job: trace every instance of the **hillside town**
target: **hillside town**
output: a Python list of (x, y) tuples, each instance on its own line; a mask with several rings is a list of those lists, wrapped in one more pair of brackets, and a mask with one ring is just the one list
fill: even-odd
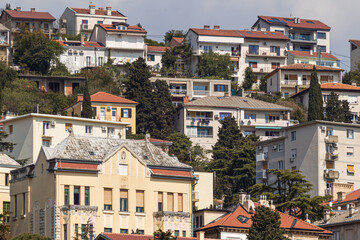
[(41, 5), (26, 9), (5, 4), (0, 17), (0, 190), (0, 239), (107, 240), (216, 240), (278, 240), (360, 240), (360, 162), (356, 159), (360, 151), (360, 81), (360, 40), (347, 39), (350, 59), (349, 69), (345, 69), (341, 60), (333, 54), (330, 42), (331, 26), (316, 17), (309, 19), (298, 16), (252, 16), (253, 23), (245, 29), (216, 25), (190, 26), (184, 30), (169, 28), (161, 41), (154, 40), (141, 24), (137, 18), (110, 6), (80, 5), (66, 7), (58, 19), (52, 13), (41, 10)]

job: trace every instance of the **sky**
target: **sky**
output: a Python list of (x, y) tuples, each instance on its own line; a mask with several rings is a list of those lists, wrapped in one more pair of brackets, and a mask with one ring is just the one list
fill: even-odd
[[(162, 41), (164, 33), (171, 29), (177, 29), (186, 31), (190, 28), (199, 28), (205, 25), (220, 25), (221, 29), (250, 29), (257, 19), (258, 15), (285, 17), (296, 17), (319, 20), (331, 27), (330, 37), (331, 41), (330, 45), (331, 53), (340, 59), (342, 68), (348, 71), (350, 60), (349, 39), (360, 39), (360, 19), (359, 15), (360, 1), (356, 0), (261, 0), (92, 0), (92, 3), (98, 7), (103, 7), (110, 6), (128, 17), (128, 23), (133, 25), (139, 23), (148, 31), (148, 37), (158, 41)], [(71, 1), (67, 0), (5, 0), (4, 2), (10, 3), (12, 8), (21, 7), (23, 11), (34, 7), (38, 11), (46, 11), (52, 14), (55, 18), (59, 18), (67, 6), (71, 7), (88, 8), (90, 1), (82, 0)]]

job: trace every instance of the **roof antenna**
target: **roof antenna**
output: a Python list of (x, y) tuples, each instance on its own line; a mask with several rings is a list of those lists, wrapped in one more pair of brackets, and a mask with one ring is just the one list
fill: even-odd
[(290, 18), (293, 18), (293, 14), (291, 12), (290, 14)]

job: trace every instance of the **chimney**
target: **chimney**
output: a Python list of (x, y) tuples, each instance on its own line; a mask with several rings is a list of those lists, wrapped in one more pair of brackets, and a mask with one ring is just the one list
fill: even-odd
[(148, 143), (150, 142), (150, 135), (151, 134), (147, 133), (145, 135), (145, 142)]
[(225, 98), (229, 98), (229, 93), (227, 92), (225, 92), (224, 95)]
[(112, 7), (108, 7), (110, 6), (106, 7), (107, 15), (111, 16), (112, 14)]
[(21, 11), (21, 7), (16, 7), (16, 11), (20, 12)]
[(254, 207), (253, 200), (252, 202), (251, 197), (250, 195), (246, 195), (246, 198), (244, 203), (243, 206), (244, 207), (246, 211), (250, 212), (250, 209), (251, 211)]
[(196, 240), (204, 240), (205, 239), (205, 235), (204, 231), (200, 231), (196, 233), (197, 235)]
[(83, 101), (83, 94), (79, 93), (77, 95), (77, 101)]
[(35, 8), (31, 8), (31, 12), (35, 12)]
[(324, 222), (327, 223), (330, 219), (330, 210), (329, 209), (325, 209), (324, 212)]
[(270, 200), (270, 209), (275, 210), (276, 209), (274, 203), (273, 205), (273, 200)]
[(260, 199), (259, 203), (264, 206), (269, 207), (269, 202), (267, 200), (267, 196), (265, 195), (260, 195)]
[(220, 30), (220, 26), (218, 25), (214, 25), (214, 30)]
[(102, 7), (100, 7), (97, 9), (103, 11), (105, 9)]
[(84, 34), (81, 34), (81, 43), (84, 43), (85, 39), (85, 38)]
[(350, 84), (353, 86), (357, 86), (358, 85), (354, 82)]
[(183, 97), (183, 103), (186, 104), (184, 103), (189, 103), (189, 98), (190, 97), (187, 96)]
[(95, 5), (89, 5), (90, 13), (91, 14), (95, 14)]
[(308, 214), (306, 214), (306, 218), (305, 222), (310, 223), (311, 223), (310, 219), (308, 218)]
[(239, 195), (239, 203), (243, 205), (244, 205), (246, 198), (246, 192), (241, 189)]
[(210, 25), (204, 25), (204, 29), (210, 29)]
[(355, 211), (355, 204), (354, 203), (350, 203), (349, 206), (349, 217), (352, 217), (354, 215)]

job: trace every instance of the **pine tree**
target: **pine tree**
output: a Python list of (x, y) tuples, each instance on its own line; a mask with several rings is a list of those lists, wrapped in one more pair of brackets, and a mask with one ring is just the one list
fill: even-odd
[(137, 134), (142, 133), (151, 132), (155, 128), (154, 115), (155, 110), (156, 106), (154, 105), (153, 88), (151, 83), (149, 79), (151, 76), (148, 66), (143, 58), (139, 58), (134, 62), (127, 66), (127, 73), (128, 81), (126, 84), (126, 88), (125, 97), (139, 103), (137, 106), (136, 111), (137, 116), (136, 120), (137, 128)]
[(81, 115), (82, 118), (93, 118), (94, 116), (94, 115), (91, 104), (91, 99), (88, 88), (87, 80), (86, 79), (85, 84), (83, 97), (83, 101)]
[(352, 121), (352, 115), (350, 109), (349, 104), (347, 100), (343, 100), (342, 102), (342, 106), (344, 118), (344, 122), (347, 123), (351, 123)]
[(267, 79), (265, 77), (261, 77), (260, 81), (260, 85), (259, 87), (260, 91), (267, 92)]
[(171, 94), (170, 93), (168, 84), (164, 81), (160, 80), (156, 80), (154, 87), (154, 104), (156, 107), (154, 110), (154, 119), (156, 126), (150, 134), (156, 138), (165, 139), (173, 132), (175, 108), (172, 102)]
[(309, 100), (308, 117), (308, 121), (316, 120), (320, 120), (324, 119), (323, 106), (323, 102), (322, 97), (321, 90), (316, 69), (314, 65), (311, 75), (310, 87), (309, 92)]
[(253, 73), (252, 68), (248, 67), (245, 70), (244, 77), (244, 81), (242, 87), (246, 90), (251, 90), (253, 85), (256, 81), (257, 78), (255, 74)]
[(249, 229), (249, 233), (247, 236), (247, 240), (284, 240), (289, 238), (284, 236), (286, 230), (280, 228), (281, 222), (279, 213), (269, 208), (262, 206), (256, 208), (255, 214), (251, 217), (252, 225)]
[(188, 162), (190, 159), (190, 152), (192, 144), (190, 140), (186, 135), (179, 132), (173, 132), (168, 136), (166, 140), (170, 141), (173, 143), (169, 148), (169, 155), (173, 154), (177, 157), (180, 162)]
[(330, 121), (340, 122), (344, 122), (344, 111), (342, 107), (342, 103), (339, 99), (339, 96), (333, 92), (331, 92), (327, 101), (327, 103), (325, 109), (325, 120)]
[(345, 73), (342, 79), (342, 83), (345, 84), (351, 85), (352, 83), (352, 79), (350, 78), (352, 78), (351, 74), (352, 76), (351, 72), (345, 72)]

